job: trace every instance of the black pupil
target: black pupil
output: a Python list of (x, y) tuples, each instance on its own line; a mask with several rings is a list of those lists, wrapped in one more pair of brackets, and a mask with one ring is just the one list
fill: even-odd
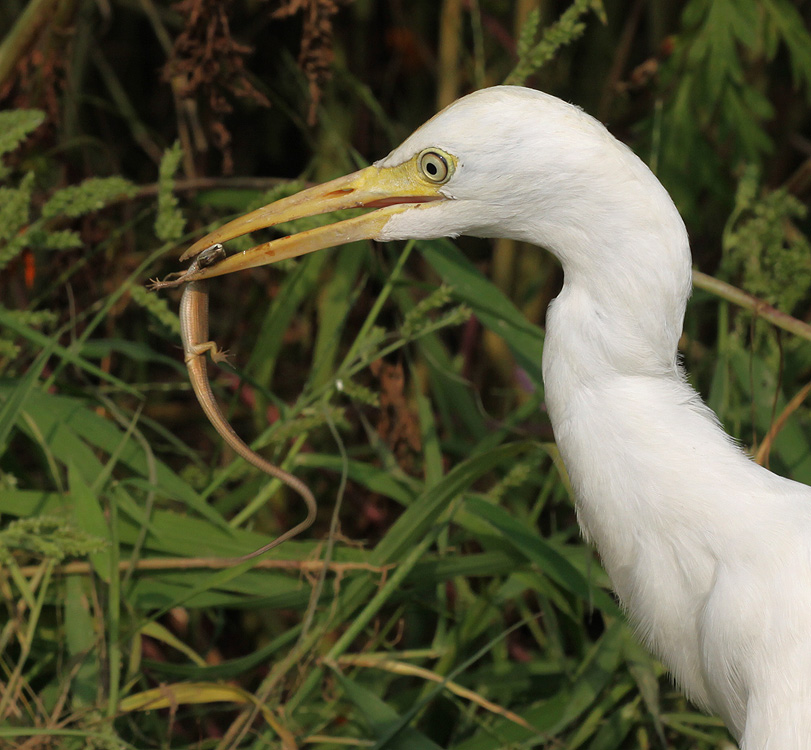
[(438, 172), (438, 168), (435, 162), (429, 161), (426, 166), (426, 170), (430, 175), (435, 176)]

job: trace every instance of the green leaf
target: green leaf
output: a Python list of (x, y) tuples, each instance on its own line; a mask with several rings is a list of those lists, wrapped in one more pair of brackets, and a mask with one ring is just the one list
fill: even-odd
[(382, 468), (369, 463), (353, 460), (344, 461), (340, 456), (334, 456), (316, 453), (306, 453), (299, 456), (297, 460), (297, 464), (304, 467), (318, 468), (333, 472), (338, 475), (346, 469), (348, 478), (374, 493), (379, 493), (394, 500), (404, 506), (410, 505), (422, 488), (423, 484), (401, 472), (393, 473), (389, 468)]
[(540, 24), (540, 8), (533, 8), (528, 14), (520, 31), (519, 38), (516, 47), (517, 56), (519, 60), (527, 58), (531, 52)]
[(768, 19), (784, 42), (789, 52), (788, 56), (791, 66), (794, 85), (799, 86), (802, 82), (807, 88), (811, 88), (811, 34), (806, 23), (796, 5), (788, 0), (763, 0), (762, 6), (766, 11)]
[[(68, 467), (68, 480), (73, 507), (74, 517), (79, 528), (87, 534), (104, 539), (110, 539), (110, 530), (105, 519), (104, 510), (101, 505), (101, 499), (84, 479), (76, 465), (71, 463)], [(109, 549), (104, 549), (90, 554), (90, 560), (97, 575), (103, 580), (109, 582), (111, 573), (111, 554)]]
[[(29, 210), (34, 182), (34, 172), (29, 172), (21, 180), (18, 188), (0, 187), (0, 242), (6, 242), (13, 238), (29, 221)], [(0, 268), (6, 265), (23, 248), (15, 243), (13, 252), (10, 248), (0, 248)]]
[(26, 373), (8, 392), (0, 395), (2, 402), (0, 409), (0, 455), (4, 454), (7, 448), (10, 435), (22, 411), (25, 407), (25, 402), (39, 381), (40, 375), (51, 355), (55, 344), (55, 340), (51, 340), (50, 344), (39, 354)]
[[(377, 738), (386, 737), (390, 728), (400, 722), (400, 715), (376, 695), (344, 675), (339, 668), (334, 668), (333, 672), (349, 700), (353, 702), (360, 711), (373, 736)], [(404, 727), (391, 740), (385, 743), (386, 750), (441, 750), (440, 746), (412, 727)]]
[(131, 198), (137, 191), (137, 186), (122, 177), (109, 177), (107, 178), (88, 178), (78, 185), (68, 186), (55, 192), (42, 208), (42, 218), (49, 219), (66, 217), (75, 218), (102, 209), (111, 202), (123, 196)]
[(206, 667), (206, 661), (200, 656), (194, 650), (166, 628), (157, 622), (148, 622), (141, 628), (140, 633), (161, 642), (185, 655), (192, 663), (199, 667)]
[[(3, 563), (8, 564), (7, 552), (14, 549), (24, 550), (30, 554), (61, 561), (68, 557), (83, 557), (102, 550), (107, 546), (103, 538), (80, 530), (62, 515), (50, 515), (41, 513), (27, 518), (19, 518), (9, 523), (7, 527), (0, 532), (0, 551)], [(20, 509), (12, 505), (10, 510), (15, 514), (20, 513)], [(6, 493), (5, 489), (2, 494), (5, 499)]]
[(358, 282), (359, 275), (368, 262), (369, 256), (368, 243), (353, 243), (340, 249), (335, 259), (332, 276), (318, 297), (318, 316), (319, 322), (313, 357), (311, 387), (316, 388), (323, 385), (331, 379), (340, 341), (340, 335), (345, 325), (355, 297), (352, 293), (352, 289)]
[(585, 32), (586, 25), (579, 19), (590, 10), (594, 12), (604, 24), (607, 22), (602, 0), (574, 0), (556, 22), (545, 28), (538, 43), (533, 43), (539, 23), (539, 13), (532, 12), (528, 15), (519, 38), (518, 51), (519, 60), (512, 72), (508, 75), (504, 82), (508, 84), (523, 84), (527, 78), (540, 70), (544, 65), (555, 57), (560, 49), (578, 39)]
[(466, 508), (488, 522), (502, 533), (505, 540), (519, 550), (553, 580), (566, 590), (589, 603), (593, 600), (601, 609), (615, 615), (620, 615), (617, 606), (606, 592), (592, 586), (584, 576), (567, 560), (555, 550), (538, 534), (521, 522), (511, 516), (502, 508), (475, 497), (468, 497), (465, 502)]
[(183, 233), (185, 225), (185, 219), (178, 207), (178, 201), (174, 193), (174, 176), (179, 166), (183, 156), (183, 151), (179, 142), (175, 142), (172, 146), (164, 152), (159, 168), (158, 187), (158, 212), (155, 222), (155, 231), (158, 238), (164, 241), (170, 241), (179, 239)]
[(279, 293), (269, 308), (259, 327), (256, 341), (245, 369), (256, 382), (266, 383), (271, 381), (277, 358), (284, 340), (284, 334), (302, 302), (314, 295), (321, 272), (329, 258), (329, 253), (316, 253), (303, 259), (283, 281)]
[(101, 659), (97, 658), (100, 651), (95, 621), (90, 612), (90, 599), (85, 581), (77, 576), (70, 576), (66, 583), (66, 595), (64, 599), (64, 623), (67, 649), (69, 656), (81, 663), (71, 683), (71, 702), (78, 708), (95, 706), (100, 689), (100, 675)]
[(440, 514), (444, 512), (452, 499), (471, 487), (475, 481), (501, 464), (535, 448), (536, 444), (530, 441), (523, 441), (500, 446), (488, 452), (479, 454), (458, 464), (435, 485), (426, 489), (391, 527), (385, 537), (378, 544), (372, 554), (372, 559), (375, 564), (384, 564), (397, 559), (417, 542), (422, 539), (429, 528), (436, 523)]
[[(103, 473), (103, 466), (95, 454), (96, 449), (111, 455), (120, 444), (123, 433), (117, 425), (98, 414), (89, 405), (78, 399), (35, 391), (28, 398), (25, 411), (30, 420), (19, 427), (34, 440), (42, 444), (43, 449), (65, 465), (74, 464), (85, 484), (90, 485)], [(145, 479), (149, 478), (152, 469), (161, 492), (175, 500), (183, 503), (217, 526), (227, 529), (227, 524), (217, 512), (200, 499), (195, 491), (164, 464), (152, 460), (137, 441), (130, 440), (120, 449), (119, 462)], [(0, 395), (9, 391), (0, 384)]]
[(579, 667), (573, 681), (564, 687), (551, 698), (523, 711), (522, 717), (538, 731), (534, 733), (505, 719), (500, 719), (478, 731), (473, 737), (456, 745), (454, 750), (500, 750), (511, 743), (520, 743), (532, 738), (548, 742), (549, 736), (560, 732), (577, 719), (598, 700), (601, 692), (614, 676), (621, 659), (621, 640), (623, 629), (622, 623), (614, 623), (601, 637)]
[(140, 286), (133, 285), (130, 290), (130, 295), (133, 302), (147, 310), (160, 324), (164, 326), (179, 339), (180, 335), (180, 324), (178, 316), (169, 306), (166, 298), (159, 296)]
[[(487, 435), (487, 429), (478, 402), (468, 388), (459, 387), (459, 378), (456, 367), (441, 339), (434, 333), (429, 333), (417, 339), (416, 344), (422, 359), (426, 362), (430, 375), (430, 383), (433, 396), (433, 404), (441, 413), (444, 426), (451, 429), (458, 424), (466, 437), (479, 441)], [(408, 290), (395, 287), (392, 294), (406, 315), (416, 305)]]
[(45, 118), (45, 113), (39, 110), (32, 110), (19, 109), (15, 110), (0, 111), (0, 156), (13, 151), (34, 130), (41, 125)]
[(121, 391), (137, 398), (142, 397), (139, 391), (123, 381), (111, 375), (82, 357), (74, 351), (59, 345), (55, 345), (52, 338), (32, 328), (27, 324), (27, 320), (0, 306), (0, 324), (13, 331), (38, 347), (45, 349), (52, 348), (54, 355), (74, 365), (105, 382), (115, 386)]
[(469, 305), (482, 324), (503, 338), (510, 348), (518, 363), (527, 373), (540, 391), (543, 387), (541, 361), (543, 342), (543, 331), (528, 321), (521, 311), (448, 240), (418, 243), (418, 249), (446, 284), (451, 287), (454, 298)]
[(605, 720), (592, 741), (588, 746), (588, 750), (618, 750), (624, 746), (624, 742), (639, 719), (638, 700), (619, 706), (613, 705), (606, 712)]

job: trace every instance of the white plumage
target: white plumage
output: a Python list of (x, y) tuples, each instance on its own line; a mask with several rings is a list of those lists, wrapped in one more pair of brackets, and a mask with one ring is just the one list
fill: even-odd
[(174, 283), (220, 275), (363, 238), (386, 240), (465, 235), (512, 238), (545, 247), (560, 259), (566, 281), (548, 313), (543, 363), (546, 402), (559, 448), (572, 481), (580, 524), (596, 545), (615, 588), (641, 638), (662, 659), (686, 694), (702, 708), (720, 714), (744, 750), (811, 750), (811, 489), (761, 469), (737, 448), (686, 381), (678, 363), (677, 344), (691, 285), (690, 250), (684, 225), (668, 194), (647, 167), (593, 118), (549, 95), (518, 87), (497, 87), (473, 93), (444, 109), (376, 165), (286, 198), (227, 224), (193, 244), (184, 257), (256, 229), (320, 212), (363, 206), (378, 210), (264, 244), (182, 277)]
[(579, 520), (585, 535), (595, 543), (614, 586), (642, 640), (663, 660), (687, 695), (702, 708), (720, 714), (744, 750), (808, 750), (811, 746), (811, 489), (768, 472), (747, 458), (722, 430), (715, 417), (686, 382), (678, 362), (677, 345), (691, 283), (689, 244), (684, 226), (667, 192), (643, 163), (593, 118), (553, 97), (523, 88), (495, 87), (462, 98), (419, 129), (377, 166), (394, 166), (426, 148), (439, 148), (458, 159), (454, 174), (440, 191), (449, 199), (392, 216), (379, 236), (381, 240), (463, 235), (514, 238), (548, 248), (563, 264), (565, 283), (548, 314), (543, 364), (546, 401), (557, 442), (574, 487)]

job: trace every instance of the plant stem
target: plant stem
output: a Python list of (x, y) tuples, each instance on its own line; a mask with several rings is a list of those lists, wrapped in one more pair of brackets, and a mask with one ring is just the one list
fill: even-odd
[(0, 89), (2, 89), (10, 78), (18, 62), (26, 53), (43, 27), (52, 19), (60, 0), (31, 0), (16, 22), (11, 30), (0, 45)]
[(759, 317), (778, 327), (802, 338), (811, 340), (811, 325), (804, 322), (775, 308), (764, 301), (732, 285), (696, 270), (693, 270), (693, 282), (694, 286), (709, 292), (742, 308), (749, 310)]

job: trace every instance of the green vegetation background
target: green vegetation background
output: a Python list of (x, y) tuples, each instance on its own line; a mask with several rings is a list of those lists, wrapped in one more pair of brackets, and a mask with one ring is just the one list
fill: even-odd
[[(180, 251), (207, 229), (266, 201), (380, 158), (437, 109), (467, 91), (505, 81), (535, 86), (585, 107), (648, 162), (674, 196), (689, 226), (699, 275), (681, 347), (694, 383), (740, 442), (777, 471), (811, 483), (811, 426), (804, 400), (811, 375), (808, 329), (811, 271), (806, 207), (811, 193), (811, 3), (782, 0), (609, 1), (373, 0), (3, 0), (0, 20), (0, 746), (12, 748), (530, 748), (729, 748), (722, 724), (694, 711), (633, 637), (615, 604), (596, 556), (579, 538), (572, 501), (545, 414), (539, 369), (545, 307), (561, 283), (559, 268), (542, 250), (499, 240), (347, 246), (213, 283), (213, 337), (231, 353), (231, 366), (210, 370), (218, 397), (241, 436), (312, 485), (321, 509), (311, 532), (252, 564), (221, 568), (216, 559), (252, 551), (303, 517), (299, 499), (232, 456), (205, 420), (188, 386), (178, 344), (177, 295), (145, 292), (147, 279), (177, 270)], [(723, 281), (741, 287), (790, 316), (747, 312)]]

